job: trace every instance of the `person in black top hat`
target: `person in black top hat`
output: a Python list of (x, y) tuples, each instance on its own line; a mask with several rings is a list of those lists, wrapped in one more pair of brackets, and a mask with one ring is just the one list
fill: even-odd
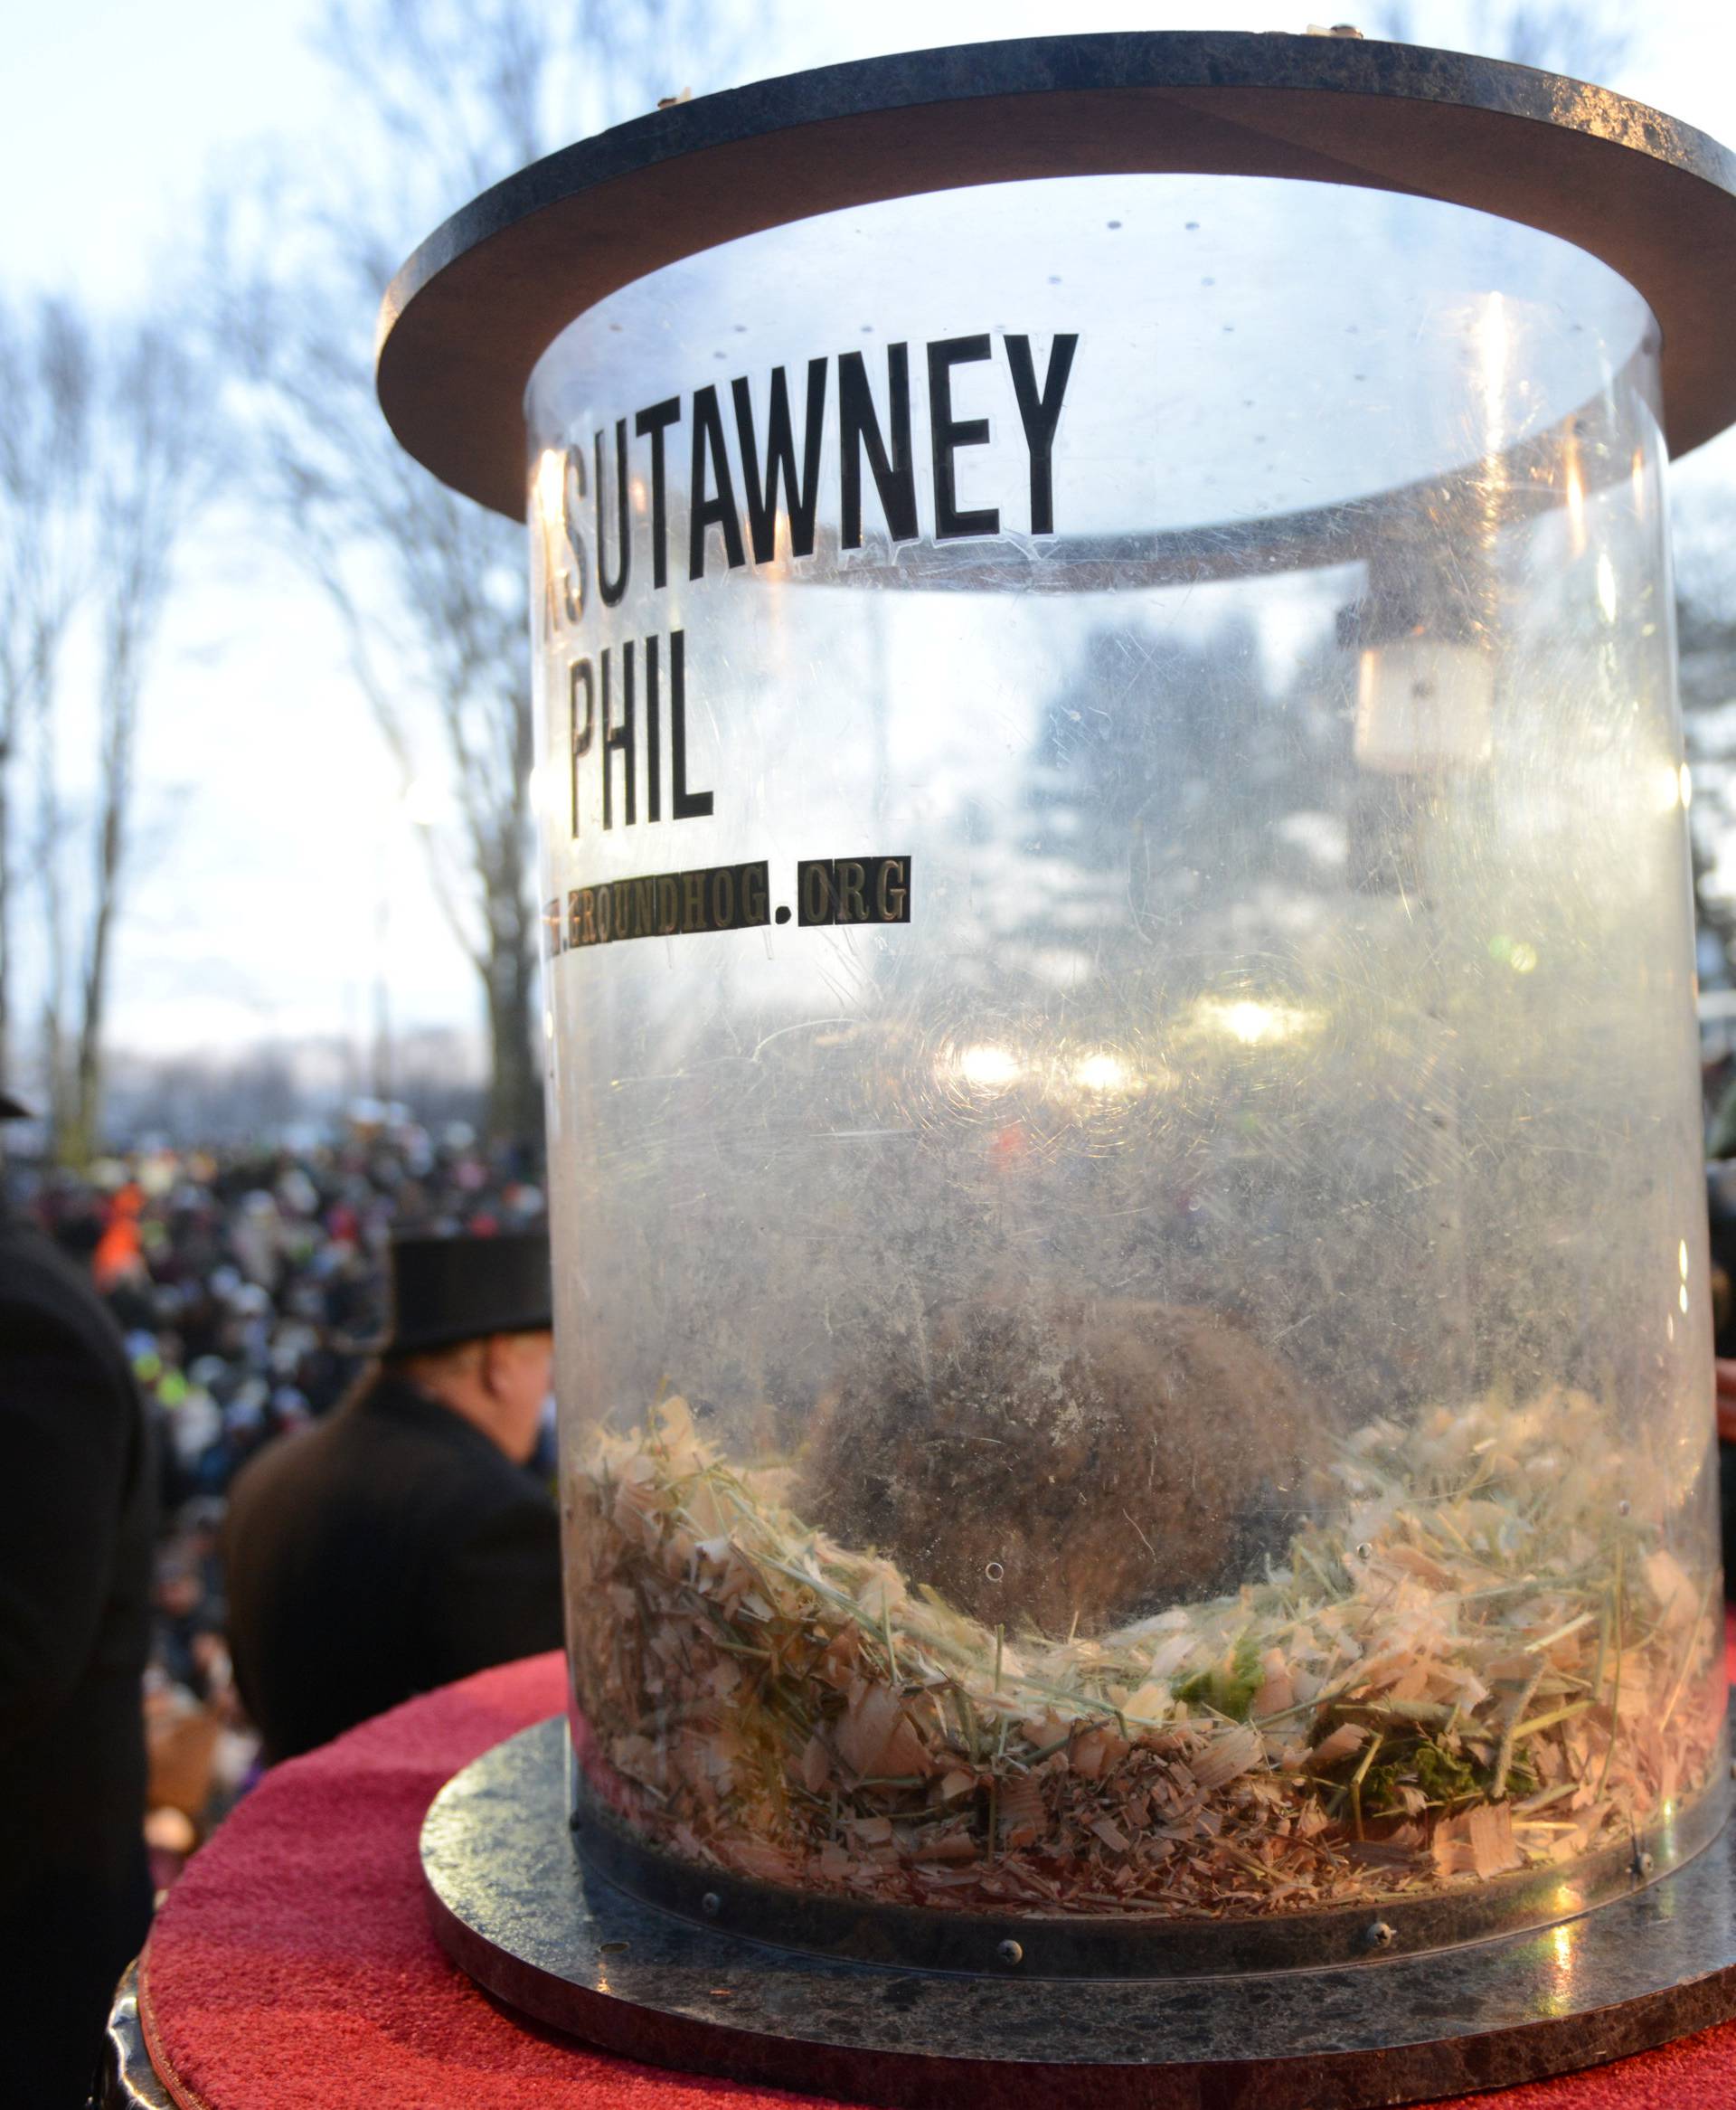
[[(7, 2098), (38, 2110), (77, 2110), (87, 2099), (117, 1979), (144, 1942), (152, 1897), (143, 1836), (146, 1767), (140, 1685), (147, 1653), (156, 1482), (146, 1420), (118, 1332), (85, 1275), (35, 1230), (0, 1213), (0, 1478), (9, 1506), (0, 1541), (0, 2071)], [(0, 1121), (22, 1117), (27, 1110), (0, 1091)]]
[(230, 1643), (240, 1694), (260, 1731), (269, 1763), (292, 1756), (418, 1693), (491, 1665), (561, 1645), (562, 1628), (558, 1523), (554, 1503), (524, 1470), (535, 1447), (552, 1361), (550, 1260), (543, 1235), (398, 1239), (392, 1251), (393, 1323), (377, 1364), (323, 1424), (274, 1442), (242, 1471), (232, 1487), (225, 1531)]

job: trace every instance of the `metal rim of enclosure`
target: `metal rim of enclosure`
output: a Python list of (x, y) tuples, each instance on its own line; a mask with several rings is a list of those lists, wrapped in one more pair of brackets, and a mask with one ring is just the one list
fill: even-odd
[(1720, 1760), (1698, 1799), (1637, 1838), (1602, 1848), (1565, 1873), (1559, 1867), (1530, 1869), (1437, 1893), (1398, 1894), (1354, 1905), (1240, 1918), (1010, 1916), (886, 1903), (781, 1887), (702, 1864), (685, 1864), (645, 1844), (580, 1780), (569, 1823), (580, 1858), (603, 1880), (643, 1905), (692, 1924), (712, 1924), (735, 1935), (809, 1954), (920, 1972), (995, 1974), (1014, 1968), (1051, 1980), (1187, 1981), (1354, 1966), (1366, 1959), (1423, 1955), (1554, 1925), (1599, 1908), (1669, 1874), (1708, 1849), (1724, 1828), (1729, 1803), (1725, 1768)]
[(1397, 43), (1281, 33), (1150, 32), (1023, 39), (867, 60), (788, 76), (670, 106), (556, 152), (486, 191), (447, 222), (405, 263), (384, 297), (377, 339), (376, 386), (387, 421), (406, 449), (451, 487), (512, 518), (525, 513), (523, 395), (536, 360), (570, 321), (614, 291), (663, 266), (743, 236), (830, 212), (932, 192), (1068, 175), (1187, 173), (1276, 176), (1420, 194), (1533, 226), (1599, 257), (1646, 298), (1662, 329), (1665, 431), (1679, 456), (1736, 421), (1736, 156), (1702, 132), (1613, 91), (1507, 62)]

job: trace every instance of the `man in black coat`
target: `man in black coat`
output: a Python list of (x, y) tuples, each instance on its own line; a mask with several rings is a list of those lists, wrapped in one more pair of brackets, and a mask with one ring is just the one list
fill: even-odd
[(394, 1324), (379, 1364), (324, 1424), (275, 1442), (243, 1471), (231, 1490), (225, 1535), (230, 1642), (239, 1688), (273, 1762), (305, 1751), (411, 1696), (493, 1664), (561, 1645), (562, 1628), (558, 1520), (553, 1502), (524, 1470), (536, 1443), (552, 1359), (548, 1246), (542, 1236), (400, 1239), (392, 1250)]
[[(0, 2091), (33, 2110), (74, 2110), (87, 2099), (117, 1979), (144, 1942), (152, 1906), (143, 1829), (146, 1771), (140, 1686), (148, 1648), (156, 1490), (145, 1415), (118, 1330), (86, 1277), (32, 1228), (0, 1216), (0, 1481), (7, 1504), (0, 1542)], [(0, 1120), (24, 1111), (0, 1093)]]

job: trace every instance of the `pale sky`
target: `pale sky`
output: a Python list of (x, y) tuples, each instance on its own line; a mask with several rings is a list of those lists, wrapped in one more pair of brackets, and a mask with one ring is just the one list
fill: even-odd
[[(383, 896), (394, 1023), (474, 1026), (475, 979), (420, 893), (413, 830), (398, 806), (396, 780), (349, 677), (334, 629), (276, 551), (236, 535), (231, 525), (196, 552), (150, 696), (142, 766), (144, 843), (120, 938), (114, 1018), (118, 1043), (162, 1052), (219, 1048), (263, 1037), (366, 1030)], [(203, 185), (239, 168), (263, 137), (290, 146), (316, 137), (331, 98), (321, 62), (306, 47), (319, 0), (90, 0), (75, 11), (6, 0), (0, 185), (12, 203), (0, 240), (0, 297), (66, 288), (118, 308), (148, 289), (152, 272), (196, 254)], [(796, 66), (982, 37), (1053, 33), (1056, 10), (1025, 0), (891, 0), (874, 9), (829, 0), (751, 71), (778, 74)], [(1729, 141), (1736, 140), (1736, 10), (1704, 0), (1663, 0), (1647, 11), (1619, 87)], [(1067, 28), (1302, 29), (1306, 0), (1288, 5), (1080, 0), (1064, 14)], [(1676, 497), (1736, 486), (1736, 441), (1727, 436), (1678, 468)], [(1417, 6), (1417, 33), (1441, 44), (1471, 42), (1467, 0)]]

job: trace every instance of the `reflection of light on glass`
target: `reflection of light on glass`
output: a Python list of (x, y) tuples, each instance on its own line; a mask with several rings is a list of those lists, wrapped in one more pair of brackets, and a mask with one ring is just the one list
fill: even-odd
[(1617, 586), (1613, 564), (1606, 551), (1599, 556), (1596, 570), (1597, 593), (1599, 606), (1606, 620), (1612, 625), (1616, 621), (1618, 610)]
[(542, 792), (546, 779), (546, 773), (543, 764), (533, 764), (528, 774), (526, 781), (526, 792), (527, 801), (533, 812), (541, 812)]
[(643, 514), (646, 510), (647, 499), (646, 487), (643, 479), (636, 477), (629, 479), (629, 493), (635, 511)]
[(1021, 1066), (1013, 1051), (989, 1044), (977, 1044), (963, 1049), (956, 1059), (956, 1072), (965, 1083), (982, 1089), (994, 1090), (1004, 1089), (1016, 1080), (1021, 1073)]
[[(1546, 2012), (1556, 2016), (1568, 2011), (1572, 2000), (1578, 1936), (1578, 1926), (1572, 1923), (1558, 1925), (1550, 1929), (1549, 1982), (1543, 1991), (1542, 2001)], [(1568, 1885), (1559, 1887), (1552, 1901), (1552, 1908), (1559, 1914), (1572, 1914), (1582, 1908), (1583, 1899)]]
[(1394, 774), (1414, 774), (1436, 768), (1479, 763), (1489, 752), (1494, 684), (1494, 659), (1477, 645), (1413, 634), (1365, 649), (1359, 658), (1354, 744), (1356, 760), (1364, 768)]
[(1538, 954), (1535, 949), (1526, 941), (1521, 941), (1514, 943), (1509, 955), (1509, 963), (1514, 972), (1524, 975), (1534, 970), (1538, 963)]
[(1647, 766), (1647, 780), (1649, 787), (1649, 804), (1659, 816), (1670, 816), (1684, 802), (1683, 795), (1686, 766), (1666, 762)]
[(545, 1037), (552, 1039), (554, 1033), (554, 1022), (552, 1011), (545, 1008), (542, 1015), (542, 1022)]
[(1137, 1090), (1137, 1081), (1127, 1064), (1112, 1055), (1099, 1053), (1086, 1057), (1076, 1065), (1073, 1072), (1074, 1083), (1087, 1091), (1109, 1093)]
[(1510, 347), (1510, 328), (1504, 298), (1498, 293), (1488, 296), (1477, 333), (1485, 403), (1487, 444), (1491, 451), (1498, 451), (1502, 442)]
[(1566, 470), (1566, 504), (1571, 554), (1577, 557), (1583, 554), (1586, 545), (1584, 483), (1576, 448), (1571, 448), (1568, 456)]
[(1632, 479), (1635, 510), (1643, 516), (1646, 510), (1646, 478), (1643, 449), (1636, 448), (1632, 462)]
[(1679, 794), (1682, 806), (1685, 809), (1692, 806), (1693, 784), (1691, 770), (1688, 762), (1684, 762), (1679, 767)]
[(562, 517), (565, 454), (562, 449), (543, 449), (539, 459), (535, 478), (535, 500), (543, 522), (558, 526)]
[(1245, 1046), (1257, 1046), (1297, 1037), (1316, 1029), (1323, 1021), (1317, 1011), (1246, 998), (1225, 1002), (1212, 1002), (1202, 1007), (1205, 1021)]
[(1688, 1243), (1684, 1239), (1679, 1242), (1678, 1250), (1678, 1263), (1679, 1272), (1684, 1281), (1687, 1279), (1689, 1268)]
[(1481, 370), (1484, 420), (1483, 447), (1486, 458), (1476, 494), (1483, 516), (1475, 531), (1486, 547), (1493, 550), (1500, 530), (1507, 471), (1499, 459), (1507, 444), (1506, 397), (1508, 393), (1511, 334), (1505, 305), (1499, 293), (1491, 293), (1484, 302), (1474, 336)]
[(1689, 1295), (1687, 1287), (1684, 1283), (1679, 1290), (1678, 1293), (1680, 1311), (1685, 1315), (1689, 1307)]

